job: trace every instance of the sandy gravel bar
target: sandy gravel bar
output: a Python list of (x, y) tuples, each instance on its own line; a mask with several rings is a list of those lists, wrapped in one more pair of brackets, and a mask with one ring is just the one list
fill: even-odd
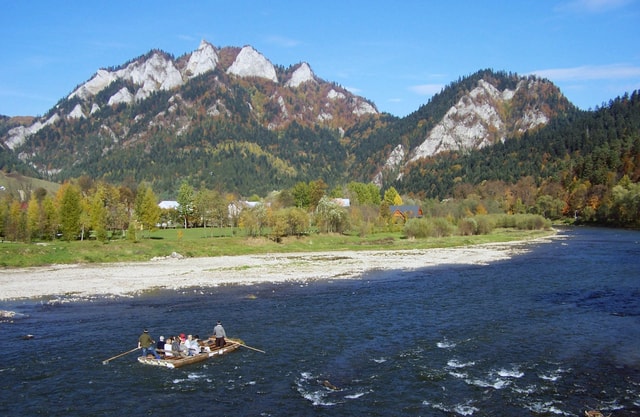
[[(62, 296), (67, 297), (118, 296), (133, 295), (156, 288), (177, 289), (192, 287), (212, 287), (224, 284), (250, 285), (256, 283), (354, 278), (368, 271), (379, 270), (412, 270), (432, 266), (452, 264), (483, 264), (508, 259), (526, 250), (533, 241), (487, 244), (454, 248), (393, 251), (352, 251), (314, 252), (197, 258), (170, 257), (142, 262), (97, 264), (54, 265), (45, 267), (0, 269), (0, 300), (8, 300)], [(539, 242), (549, 238), (534, 240)]]

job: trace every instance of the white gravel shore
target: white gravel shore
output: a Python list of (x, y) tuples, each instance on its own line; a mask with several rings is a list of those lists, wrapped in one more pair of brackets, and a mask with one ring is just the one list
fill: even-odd
[[(353, 278), (371, 270), (413, 270), (431, 266), (451, 264), (484, 264), (509, 258), (525, 251), (533, 241), (520, 241), (441, 249), (423, 249), (396, 251), (352, 251), (314, 252), (197, 258), (170, 257), (142, 262), (95, 264), (54, 265), (45, 267), (0, 269), (0, 300), (65, 296), (78, 297), (134, 295), (153, 288), (178, 289), (193, 287), (211, 287), (223, 284), (249, 285), (260, 282), (300, 281)], [(535, 240), (539, 242), (550, 238)]]

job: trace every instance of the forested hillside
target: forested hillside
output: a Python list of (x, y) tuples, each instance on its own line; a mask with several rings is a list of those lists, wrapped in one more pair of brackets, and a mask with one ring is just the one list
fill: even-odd
[[(564, 218), (609, 225), (640, 227), (640, 108), (638, 92), (615, 99), (593, 111), (578, 111), (550, 81), (486, 69), (453, 82), (405, 119), (378, 113), (368, 102), (337, 85), (316, 78), (303, 63), (289, 68), (273, 67), (274, 80), (258, 76), (237, 76), (226, 71), (240, 54), (238, 47), (219, 50), (220, 66), (197, 75), (189, 73), (177, 87), (155, 90), (142, 98), (124, 102), (112, 101), (142, 86), (119, 74), (150, 60), (184, 68), (191, 55), (176, 59), (156, 50), (108, 73), (115, 79), (93, 95), (92, 78), (40, 119), (0, 119), (0, 169), (73, 185), (79, 197), (107, 206), (118, 200), (110, 230), (128, 228), (134, 200), (142, 198), (139, 190), (154, 192), (146, 200), (176, 200), (185, 186), (221, 207), (228, 203), (238, 204), (250, 196), (282, 208), (293, 207), (313, 213), (323, 197), (351, 198), (356, 218), (348, 223), (342, 209), (330, 208), (341, 229), (386, 227), (393, 217), (389, 207), (405, 202), (422, 207), (427, 216), (446, 217), (449, 224), (459, 228), (467, 217), (488, 214), (534, 214), (555, 220)], [(4, 192), (4, 213), (19, 214), (21, 202)], [(45, 201), (45, 192), (37, 194), (38, 205)], [(478, 231), (477, 224), (460, 230)], [(212, 46), (204, 43), (200, 47), (213, 51)], [(186, 225), (191, 215), (182, 214)]]
[(30, 166), (29, 172), (52, 181), (61, 182), (85, 175), (110, 182), (148, 182), (165, 198), (172, 198), (183, 180), (213, 188), (230, 190), (246, 195), (292, 186), (296, 182), (323, 178), (334, 185), (348, 177), (348, 148), (342, 143), (344, 130), (359, 122), (378, 115), (374, 105), (338, 85), (316, 77), (307, 63), (300, 63), (287, 68), (274, 65), (251, 47), (217, 49), (205, 41), (193, 53), (177, 58), (156, 49), (119, 66), (99, 70), (94, 77), (79, 86), (42, 117), (32, 120), (4, 119), (0, 125), (0, 141), (6, 154), (0, 168), (24, 170), (18, 159)]
[[(411, 193), (420, 198), (435, 198), (464, 197), (475, 195), (513, 201), (512, 210), (522, 210), (535, 206), (537, 201), (559, 201), (564, 215), (577, 215), (584, 221), (594, 221), (607, 224), (637, 224), (640, 208), (640, 96), (638, 91), (611, 101), (607, 105), (593, 111), (572, 111), (552, 121), (544, 128), (474, 152), (453, 152), (418, 161), (406, 167), (401, 179), (392, 184), (402, 193)], [(514, 209), (518, 200), (521, 208)]]
[[(551, 82), (534, 77), (523, 77), (516, 74), (485, 69), (452, 82), (416, 111), (403, 119), (371, 119), (356, 125), (345, 134), (353, 140), (354, 172), (365, 174), (367, 179), (378, 178), (378, 183), (387, 185), (393, 182), (402, 171), (402, 165), (422, 156), (417, 153), (420, 146), (445, 149), (449, 147), (462, 148), (466, 152), (520, 136), (525, 132), (544, 126), (549, 121), (576, 109)], [(402, 151), (398, 161), (389, 160), (393, 149)], [(534, 123), (536, 117), (542, 118)], [(450, 143), (443, 144), (443, 140)]]

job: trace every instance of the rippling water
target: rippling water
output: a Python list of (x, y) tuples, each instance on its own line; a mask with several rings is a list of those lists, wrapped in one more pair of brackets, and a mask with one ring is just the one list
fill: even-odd
[[(482, 266), (442, 266), (419, 271), (373, 273), (356, 280), (223, 287), (175, 292), (160, 292), (135, 298), (70, 302), (48, 300), (0, 303), (0, 308), (16, 311), (23, 315), (0, 325), (0, 416), (124, 416), (161, 414), (269, 416), (366, 415), (467, 416), (582, 415), (585, 409), (598, 409), (613, 416), (640, 416), (640, 232), (599, 229), (569, 229), (551, 243), (532, 245), (530, 251), (513, 259)], [(103, 365), (102, 360), (135, 347), (141, 328), (148, 327), (154, 337), (182, 332), (209, 335), (217, 319), (223, 320), (229, 336), (242, 338), (246, 344), (265, 350), (265, 354), (246, 349), (193, 366), (174, 370), (139, 365), (132, 354)], [(26, 333), (35, 335), (32, 340), (21, 340)], [(329, 380), (338, 390), (323, 386)]]

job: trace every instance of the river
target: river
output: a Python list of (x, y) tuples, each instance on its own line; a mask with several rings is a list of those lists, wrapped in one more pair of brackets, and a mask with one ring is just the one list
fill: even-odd
[[(550, 242), (532, 244), (526, 253), (486, 265), (446, 265), (408, 272), (372, 272), (356, 279), (232, 286), (153, 292), (141, 296), (66, 302), (37, 300), (0, 302), (0, 309), (16, 311), (20, 315), (0, 323), (0, 416), (124, 416), (149, 415), (230, 416), (581, 416), (589, 408), (614, 416), (640, 416), (640, 232), (607, 229), (565, 228)], [(148, 328), (154, 338), (181, 333), (209, 335), (217, 319), (222, 321), (230, 337), (238, 337), (266, 354), (245, 348), (202, 364), (173, 370), (139, 365), (134, 352), (103, 365), (102, 360), (135, 347), (142, 328)], [(323, 386), (329, 380), (338, 390)]]

